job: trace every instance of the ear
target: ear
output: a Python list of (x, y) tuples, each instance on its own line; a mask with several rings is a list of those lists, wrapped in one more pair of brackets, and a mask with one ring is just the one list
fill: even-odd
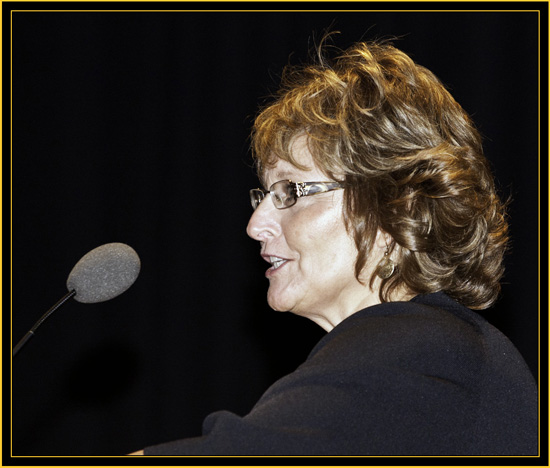
[(385, 232), (378, 229), (375, 240), (374, 244), (375, 246), (378, 250), (382, 250), (385, 253), (386, 249), (390, 248), (394, 242), (394, 241), (391, 235)]

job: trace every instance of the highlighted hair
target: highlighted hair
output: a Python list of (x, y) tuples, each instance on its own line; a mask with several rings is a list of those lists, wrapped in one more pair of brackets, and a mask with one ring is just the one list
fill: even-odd
[(434, 75), (427, 69), (414, 63), (406, 54), (386, 43), (359, 43), (344, 51), (331, 66), (321, 57), (318, 64), (285, 69), (280, 90), (275, 100), (261, 111), (256, 119), (252, 135), (252, 146), (260, 177), (281, 158), (301, 168), (292, 156), (292, 142), (305, 133), (316, 166), (333, 179), (345, 182), (344, 220), (359, 249), (354, 272), (359, 280), (379, 228), (394, 239), (392, 258), (399, 264), (396, 274), (381, 283), (380, 298), (386, 302), (394, 289), (402, 287), (415, 294), (443, 291), (470, 308), (482, 309), (490, 306), (497, 298), (503, 273), (503, 258), (508, 242), (508, 229), (504, 205), (497, 195), (492, 175), (481, 146), (481, 138), (467, 114)]

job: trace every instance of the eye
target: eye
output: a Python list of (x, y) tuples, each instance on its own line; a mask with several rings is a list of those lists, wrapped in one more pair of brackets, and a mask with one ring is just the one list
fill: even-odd
[(274, 192), (272, 195), (274, 199), (274, 201), (278, 203), (282, 203), (283, 202), (283, 198), (282, 198), (280, 193)]

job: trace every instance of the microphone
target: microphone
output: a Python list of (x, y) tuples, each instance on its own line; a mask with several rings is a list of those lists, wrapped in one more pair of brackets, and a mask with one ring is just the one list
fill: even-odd
[(141, 264), (138, 254), (129, 246), (122, 243), (108, 243), (100, 246), (92, 250), (82, 257), (75, 265), (67, 278), (66, 285), (69, 292), (64, 296), (42, 316), (19, 342), (14, 349), (12, 356), (13, 358), (33, 335), (36, 330), (51, 314), (72, 297), (77, 301), (83, 303), (93, 303), (106, 301), (114, 298), (126, 291), (136, 280), (140, 272)]

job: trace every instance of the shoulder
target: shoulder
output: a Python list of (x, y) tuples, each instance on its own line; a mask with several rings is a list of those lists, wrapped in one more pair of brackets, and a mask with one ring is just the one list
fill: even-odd
[(510, 340), (478, 314), (455, 301), (442, 292), (417, 297), (407, 302), (385, 303), (359, 311), (344, 321), (322, 339), (311, 352), (304, 366), (318, 372), (336, 372), (359, 376), (366, 379), (369, 374), (380, 373), (387, 376), (405, 375), (421, 377), (433, 376), (462, 385), (466, 388), (476, 388), (496, 380), (511, 383), (532, 381), (532, 377), (522, 357)]
[(395, 302), (382, 304), (359, 311), (344, 321), (322, 339), (309, 355), (312, 360), (330, 355), (353, 354), (370, 360), (381, 359), (399, 358), (403, 361), (413, 360), (421, 354), (446, 353), (450, 351), (463, 355), (475, 355), (482, 352), (486, 323), (483, 318), (457, 303), (443, 293), (424, 295), (407, 302)]

